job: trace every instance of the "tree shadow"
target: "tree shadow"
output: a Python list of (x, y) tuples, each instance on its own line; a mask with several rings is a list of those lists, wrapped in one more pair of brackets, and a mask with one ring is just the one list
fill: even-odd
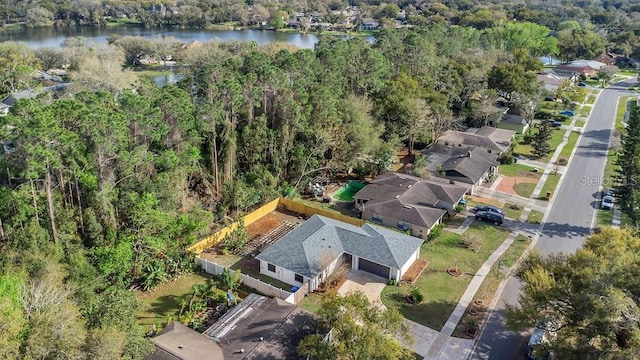
[(472, 355), (471, 359), (492, 359), (500, 360), (507, 359), (522, 360), (526, 359), (526, 346), (529, 336), (525, 333), (516, 332), (506, 329), (505, 325), (506, 321), (504, 310), (495, 310), (484, 324), (484, 330), (480, 337), (476, 343), (477, 345)]

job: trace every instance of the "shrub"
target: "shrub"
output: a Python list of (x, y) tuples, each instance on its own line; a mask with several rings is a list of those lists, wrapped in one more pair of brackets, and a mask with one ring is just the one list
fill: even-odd
[(464, 206), (460, 204), (459, 204), (455, 206), (454, 211), (457, 213), (459, 213), (463, 211), (464, 210)]
[(419, 288), (415, 287), (412, 287), (409, 294), (413, 299), (413, 301), (417, 304), (422, 303), (423, 300), (424, 302), (424, 296)]
[(397, 280), (393, 278), (392, 278), (388, 280), (388, 285), (394, 286), (397, 285)]
[(567, 163), (567, 159), (565, 158), (560, 158), (557, 160), (557, 164), (560, 165), (566, 165)]
[(505, 165), (509, 165), (514, 163), (515, 161), (515, 159), (512, 153), (510, 152), (503, 152), (497, 159), (500, 164)]
[(443, 224), (437, 224), (437, 225), (433, 227), (433, 228), (429, 233), (427, 238), (429, 239), (427, 240), (434, 240), (439, 237), (440, 233), (444, 226)]

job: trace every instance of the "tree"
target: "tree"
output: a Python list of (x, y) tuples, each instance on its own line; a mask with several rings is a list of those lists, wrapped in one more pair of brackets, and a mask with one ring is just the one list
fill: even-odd
[(314, 335), (308, 336), (302, 340), (298, 348), (298, 354), (311, 360), (323, 360), (328, 358), (357, 360), (362, 359), (413, 359), (413, 353), (401, 345), (395, 338), (399, 338), (406, 342), (412, 341), (402, 315), (396, 310), (383, 309), (371, 303), (363, 293), (355, 292), (342, 297), (334, 293), (328, 295), (324, 298), (318, 313), (323, 331), (332, 331), (332, 339), (329, 343), (322, 341), (322, 336)]
[(47, 27), (53, 25), (54, 15), (53, 13), (45, 8), (40, 6), (34, 6), (27, 9), (26, 23), (27, 27)]
[(551, 132), (551, 128), (549, 122), (544, 120), (536, 126), (537, 132), (533, 136), (532, 140), (533, 154), (538, 158), (542, 157), (546, 155), (551, 151), (550, 146), (548, 142), (552, 135)]
[(635, 227), (640, 219), (640, 189), (638, 185), (640, 182), (640, 108), (634, 106), (629, 114), (626, 128), (622, 135), (622, 145), (617, 164), (618, 168), (618, 177), (619, 185), (616, 190), (616, 200), (620, 206), (622, 212), (628, 216)]
[(556, 334), (557, 339), (548, 345), (558, 359), (636, 359), (640, 354), (640, 308), (638, 303), (640, 289), (634, 275), (640, 273), (640, 262), (636, 256), (640, 251), (640, 239), (629, 229), (604, 228), (601, 233), (588, 236), (583, 247), (574, 254), (556, 254), (545, 257), (535, 254), (528, 257), (519, 268), (517, 275), (524, 285), (517, 305), (506, 305), (507, 323), (511, 329), (529, 329), (541, 323)]

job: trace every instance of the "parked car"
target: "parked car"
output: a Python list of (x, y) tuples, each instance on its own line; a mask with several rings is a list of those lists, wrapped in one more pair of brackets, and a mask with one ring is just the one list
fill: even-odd
[(500, 214), (495, 212), (489, 211), (480, 211), (475, 213), (475, 216), (476, 220), (490, 222), (496, 225), (501, 225), (504, 221), (504, 217)]
[(613, 197), (614, 195), (614, 190), (610, 188), (605, 188), (602, 193), (603, 197), (605, 196), (609, 196)]
[(602, 198), (601, 205), (600, 207), (603, 209), (612, 209), (614, 205), (614, 200), (613, 196), (607, 195)]
[(527, 345), (527, 360), (549, 360), (554, 359), (553, 352), (549, 350), (549, 346), (551, 341), (555, 338), (555, 334), (552, 333), (545, 329), (541, 328), (534, 328), (533, 332), (531, 336)]
[(472, 210), (474, 213), (486, 211), (493, 212), (501, 215), (504, 216), (504, 211), (501, 209), (491, 205), (477, 205)]
[(585, 87), (588, 85), (584, 82), (579, 82), (577, 85), (580, 87)]
[(550, 119), (547, 120), (547, 121), (551, 127), (561, 127), (562, 125), (562, 123), (556, 120)]
[(560, 113), (558, 114), (568, 116), (570, 117), (573, 117), (574, 115), (574, 111), (572, 110), (563, 110), (558, 112)]

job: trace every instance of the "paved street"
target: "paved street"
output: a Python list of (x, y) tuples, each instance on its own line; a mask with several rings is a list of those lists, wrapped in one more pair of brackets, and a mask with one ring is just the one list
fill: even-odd
[[(621, 82), (602, 91), (593, 109), (573, 158), (565, 174), (561, 185), (552, 200), (551, 207), (539, 238), (534, 248), (542, 254), (562, 252), (574, 252), (582, 243), (585, 235), (590, 233), (598, 203), (597, 198), (605, 162), (609, 139), (615, 116), (618, 96), (631, 94), (624, 89), (632, 83)], [(495, 310), (488, 320), (470, 359), (525, 359), (524, 350), (527, 340), (526, 334), (518, 334), (506, 330), (503, 310), (505, 302), (515, 304), (520, 290), (519, 282), (513, 276), (507, 282), (496, 305)]]

